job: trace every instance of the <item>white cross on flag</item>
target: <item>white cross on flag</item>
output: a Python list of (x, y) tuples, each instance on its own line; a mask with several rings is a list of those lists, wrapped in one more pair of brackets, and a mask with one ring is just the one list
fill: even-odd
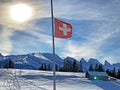
[(70, 38), (72, 34), (72, 25), (68, 23), (58, 20), (59, 19), (54, 18), (55, 26), (55, 37), (60, 38)]

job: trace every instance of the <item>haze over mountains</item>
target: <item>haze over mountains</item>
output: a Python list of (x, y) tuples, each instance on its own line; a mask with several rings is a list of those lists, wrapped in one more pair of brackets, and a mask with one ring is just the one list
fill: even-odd
[[(82, 57), (87, 58), (87, 59), (90, 57), (94, 57), (98, 59), (103, 62), (105, 60), (109, 60), (110, 63), (115, 62), (119, 62), (119, 52), (120, 52), (119, 48), (120, 44), (118, 43), (119, 41), (119, 27), (118, 29), (119, 24), (117, 23), (116, 25), (116, 23), (103, 20), (98, 21), (96, 20), (78, 20), (63, 18), (59, 18), (58, 16), (58, 19), (69, 23), (72, 25), (73, 29), (72, 37), (68, 39), (61, 39), (55, 38), (55, 40), (56, 52), (61, 56), (65, 57), (69, 56), (74, 57), (78, 59)], [(18, 27), (14, 25), (10, 27), (6, 26), (7, 30), (0, 25), (1, 36), (0, 36), (2, 39), (0, 43), (0, 47), (1, 47), (0, 51), (5, 55), (14, 54), (20, 54), (25, 53), (38, 52), (38, 51), (51, 53), (52, 51), (51, 45), (52, 45), (51, 18), (49, 17), (44, 17), (46, 18), (42, 18), (36, 19), (28, 23), (23, 27), (24, 26), (18, 26)], [(6, 33), (10, 33), (8, 34), (6, 36)]]
[[(46, 68), (48, 68), (48, 67), (52, 69), (52, 54), (50, 53), (31, 53), (29, 54), (18, 55), (14, 55), (2, 56), (4, 55), (0, 54), (0, 67), (3, 68), (11, 61), (13, 62), (14, 66), (13, 68), (20, 69), (26, 69), (39, 70), (42, 66), (43, 68), (45, 64)], [(98, 65), (102, 64), (99, 61), (99, 60), (92, 58), (91, 58), (87, 61), (83, 58), (80, 59), (82, 60), (76, 60), (76, 59), (71, 57), (67, 57), (64, 59), (63, 59), (57, 55), (55, 55), (56, 62), (57, 66), (58, 69), (62, 68), (64, 65), (66, 59), (66, 62), (71, 63), (73, 63), (75, 60), (77, 64), (80, 69), (80, 63), (82, 66), (82, 71), (84, 72), (89, 70), (89, 66), (92, 65), (93, 65), (94, 68), (96, 64)], [(120, 63), (112, 64), (111, 64), (107, 61), (105, 61), (103, 65), (104, 69), (107, 70), (105, 69), (113, 70), (115, 68), (116, 70), (120, 69)]]

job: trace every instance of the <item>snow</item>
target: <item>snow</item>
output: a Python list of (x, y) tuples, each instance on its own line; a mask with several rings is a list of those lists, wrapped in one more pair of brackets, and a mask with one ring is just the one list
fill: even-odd
[(45, 60), (49, 60), (49, 59), (43, 56), (43, 55), (39, 53), (35, 53), (34, 56), (38, 58), (44, 59)]
[[(63, 67), (63, 62), (64, 62), (62, 58), (61, 58), (57, 55), (55, 55), (56, 65), (57, 63), (58, 67)], [(42, 53), (42, 55), (51, 60), (52, 62), (53, 60), (53, 54), (49, 53)]]
[(90, 58), (88, 62), (91, 66), (92, 63), (92, 65), (96, 65), (96, 64), (100, 65), (101, 64), (97, 59), (91, 58)]
[(2, 60), (4, 56), (0, 53), (0, 60)]
[(120, 63), (117, 63), (115, 64), (112, 65), (117, 69), (120, 69)]
[[(49, 53), (33, 53), (18, 55), (11, 55), (3, 56), (0, 52), (0, 67), (3, 67), (1, 68), (5, 67), (6, 64), (11, 60), (12, 60), (14, 64), (14, 68), (21, 69), (29, 69), (36, 70), (36, 69), (38, 70), (41, 66), (43, 64), (47, 65), (46, 66), (50, 65), (51, 69), (53, 69), (53, 54)], [(64, 59), (57, 55), (55, 55), (56, 65), (57, 63), (58, 69), (61, 69), (64, 65), (64, 60), (71, 61), (69, 62), (74, 62), (75, 59), (79, 68), (80, 66), (80, 61), (81, 61), (82, 65), (82, 71), (84, 72), (88, 71), (89, 67), (89, 65), (93, 65), (93, 69), (96, 65), (96, 64), (98, 65), (102, 64), (99, 61), (99, 60), (92, 58), (90, 58), (88, 62), (83, 58), (81, 58), (81, 60), (77, 60), (75, 58), (69, 57), (69, 56)], [(107, 61), (105, 61), (104, 65), (103, 65), (105, 70), (110, 69), (108, 70), (113, 70), (113, 68), (115, 68), (117, 72), (118, 69), (120, 69), (120, 63), (111, 64)]]
[(107, 69), (112, 70), (113, 70), (114, 66), (113, 68), (113, 64), (112, 66), (108, 61), (105, 61), (104, 65), (104, 69), (107, 70)]
[[(42, 71), (32, 70), (28, 70), (12, 69), (0, 69), (0, 90), (53, 90), (53, 72), (49, 71)], [(57, 72), (56, 75), (56, 86), (57, 90), (119, 90), (120, 86), (120, 82), (119, 80), (115, 81), (110, 81), (94, 80), (92, 81), (85, 78), (85, 73), (81, 73), (65, 72)]]
[(84, 72), (88, 71), (89, 67), (89, 66), (88, 62), (83, 59), (85, 58), (83, 58), (80, 60), (82, 64), (82, 71)]

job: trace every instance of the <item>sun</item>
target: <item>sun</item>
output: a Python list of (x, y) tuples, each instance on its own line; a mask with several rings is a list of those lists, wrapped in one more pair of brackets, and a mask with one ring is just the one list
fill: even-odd
[(10, 14), (12, 19), (16, 21), (23, 22), (29, 19), (32, 15), (32, 11), (31, 7), (25, 4), (15, 4), (17, 5), (13, 5), (10, 9)]

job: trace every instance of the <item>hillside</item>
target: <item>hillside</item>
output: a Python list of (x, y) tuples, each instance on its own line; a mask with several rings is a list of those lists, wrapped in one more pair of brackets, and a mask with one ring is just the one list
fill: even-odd
[[(53, 66), (53, 62), (51, 61), (53, 61), (52, 57), (53, 57), (51, 53), (28, 53), (30, 54), (16, 55), (12, 55), (2, 56), (4, 55), (0, 54), (0, 67), (3, 68), (9, 68), (10, 66), (9, 63), (14, 64), (10, 67), (12, 68), (20, 69), (24, 69), (39, 70), (39, 69), (42, 70), (50, 70), (48, 71), (52, 70)], [(120, 68), (120, 63), (117, 63), (111, 64), (107, 61), (106, 60), (104, 64), (101, 64), (98, 59), (91, 58), (87, 61), (83, 58), (80, 59), (82, 60), (77, 60), (74, 58), (69, 56), (65, 58), (64, 57), (64, 61), (60, 56), (56, 55), (55, 54), (55, 58), (57, 70), (61, 70), (65, 69), (65, 65), (67, 69), (73, 68), (73, 66), (75, 66), (75, 68), (78, 69), (74, 71), (81, 71), (85, 72), (89, 70), (89, 66), (92, 65), (94, 69), (96, 66), (97, 65), (103, 65), (104, 70), (108, 70), (106, 69), (113, 70), (115, 68), (117, 72)], [(74, 64), (72, 63), (76, 64), (77, 65), (72, 65)], [(69, 71), (71, 71), (70, 69)]]
[[(0, 69), (0, 90), (53, 90), (53, 76), (52, 78), (53, 72), (47, 71), (28, 70), (21, 70), (17, 69), (11, 70), (13, 69)], [(86, 90), (119, 90), (120, 88), (120, 81), (104, 81), (96, 80), (92, 81), (85, 78), (85, 74), (83, 73), (61, 72), (57, 72), (56, 75), (56, 86), (57, 90), (81, 90), (79, 89)]]

